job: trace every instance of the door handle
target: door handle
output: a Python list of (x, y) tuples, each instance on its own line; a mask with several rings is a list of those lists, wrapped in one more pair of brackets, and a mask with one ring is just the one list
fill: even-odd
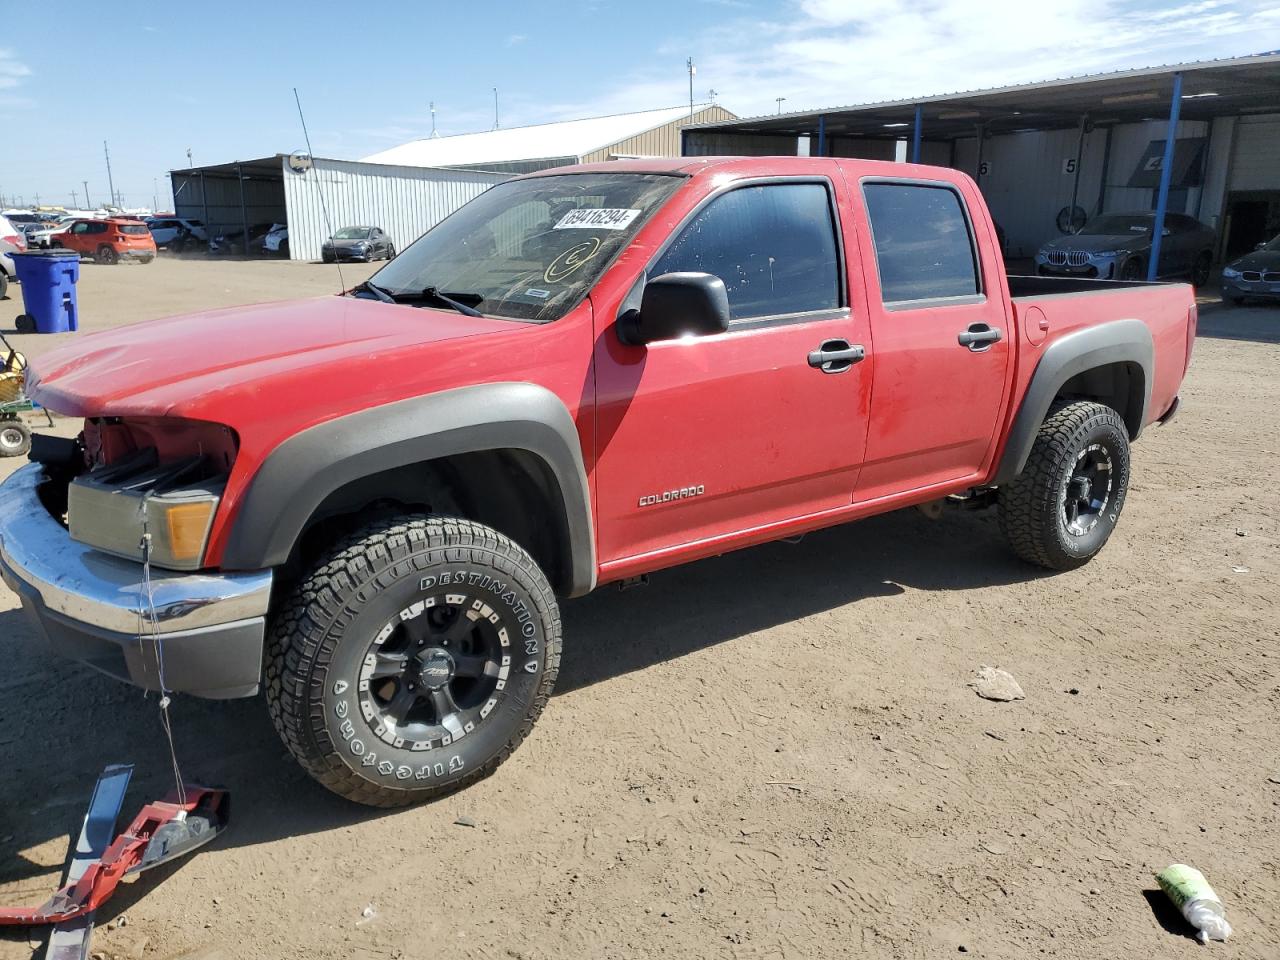
[(808, 365), (829, 374), (844, 372), (854, 364), (865, 358), (865, 348), (861, 345), (852, 345), (842, 339), (831, 339), (823, 342), (819, 348), (809, 353), (807, 359)]
[(961, 332), (957, 338), (959, 344), (966, 347), (972, 352), (983, 352), (989, 349), (992, 344), (1002, 339), (1002, 333), (1000, 329), (991, 327), (985, 323), (972, 323), (966, 330)]

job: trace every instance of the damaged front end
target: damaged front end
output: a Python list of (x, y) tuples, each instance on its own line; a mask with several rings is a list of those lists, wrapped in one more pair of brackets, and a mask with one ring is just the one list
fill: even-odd
[(36, 629), (55, 651), (146, 689), (185, 692), (216, 698), (250, 696), (259, 690), (265, 622), (272, 586), (272, 571), (228, 572), (202, 569), (210, 533), (238, 447), (234, 432), (221, 425), (181, 419), (95, 417), (86, 421), (84, 433), (74, 440), (39, 437), (32, 448), (32, 462), (0, 484), (0, 576), (16, 592)]

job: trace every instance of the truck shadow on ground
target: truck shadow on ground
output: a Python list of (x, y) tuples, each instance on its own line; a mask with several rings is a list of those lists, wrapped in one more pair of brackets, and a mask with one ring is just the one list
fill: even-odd
[[(968, 590), (1034, 579), (1045, 574), (1014, 559), (1002, 542), (992, 513), (951, 514), (932, 522), (915, 511), (904, 511), (813, 534), (796, 544), (774, 543), (657, 573), (650, 587), (620, 593), (609, 587), (564, 606), (565, 644), (558, 691), (576, 690), (787, 622), (854, 604), (868, 597), (901, 595), (906, 590)], [(166, 794), (173, 786), (168, 748), (162, 735), (157, 700), (78, 664), (51, 659), (38, 647), (18, 609), (0, 613), (0, 634), (12, 660), (0, 683), (0, 884), (10, 884), (26, 904), (43, 901), (55, 887), (69, 832), (77, 829), (98, 772), (109, 762), (132, 762), (137, 766), (122, 813), (122, 825), (146, 802)], [(395, 813), (354, 806), (317, 786), (292, 762), (272, 727), (262, 698), (217, 702), (178, 697), (172, 709), (177, 751), (187, 781), (229, 786), (239, 815), (218, 845), (247, 846), (291, 836), (331, 830)], [(119, 911), (153, 884), (145, 877), (132, 895), (122, 891), (111, 910)]]

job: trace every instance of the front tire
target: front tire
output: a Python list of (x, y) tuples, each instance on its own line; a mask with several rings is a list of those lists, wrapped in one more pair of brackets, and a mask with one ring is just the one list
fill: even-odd
[(1126, 281), (1140, 281), (1145, 278), (1144, 265), (1140, 259), (1135, 257), (1125, 261), (1122, 265), (1119, 279)]
[(1102, 404), (1082, 401), (1066, 405), (1052, 411), (1040, 428), (1023, 471), (999, 493), (999, 517), (1001, 529), (1015, 553), (1023, 560), (1053, 570), (1070, 570), (1082, 566), (1098, 553), (1113, 531), (1123, 507), (1130, 476), (1129, 432), (1118, 412)]
[(559, 609), (547, 580), (531, 557), (517, 544), (488, 527), (465, 520), (431, 516), (403, 516), (377, 521), (338, 542), (290, 592), (272, 626), (267, 661), (267, 702), (273, 722), (294, 758), (323, 786), (350, 800), (379, 808), (401, 806), (451, 793), (490, 775), (526, 737), (550, 696), (559, 668), (561, 632)]

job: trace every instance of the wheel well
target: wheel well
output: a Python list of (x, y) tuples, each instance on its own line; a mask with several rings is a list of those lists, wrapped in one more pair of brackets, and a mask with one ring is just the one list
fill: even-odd
[(1053, 401), (1053, 406), (1080, 400), (1088, 400), (1101, 403), (1117, 411), (1125, 422), (1130, 438), (1135, 439), (1141, 431), (1145, 391), (1145, 375), (1140, 364), (1129, 362), (1117, 362), (1097, 367), (1074, 375), (1060, 387)]
[(313, 513), (293, 547), (283, 578), (292, 580), (315, 554), (335, 539), (378, 517), (408, 512), (421, 512), (459, 516), (489, 526), (514, 540), (534, 558), (558, 594), (568, 593), (572, 574), (570, 541), (563, 494), (552, 470), (539, 456), (520, 449), (500, 449), (455, 455), (391, 469), (355, 480), (329, 494)]

